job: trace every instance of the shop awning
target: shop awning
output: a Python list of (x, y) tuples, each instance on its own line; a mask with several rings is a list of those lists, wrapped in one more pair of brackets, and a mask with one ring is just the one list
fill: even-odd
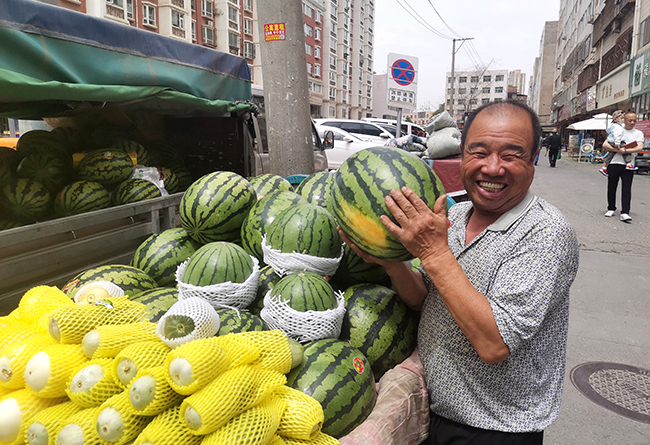
[(567, 129), (580, 131), (587, 130), (606, 130), (608, 126), (612, 124), (612, 116), (606, 113), (602, 113), (593, 116), (592, 118), (574, 123), (568, 126), (567, 125)]

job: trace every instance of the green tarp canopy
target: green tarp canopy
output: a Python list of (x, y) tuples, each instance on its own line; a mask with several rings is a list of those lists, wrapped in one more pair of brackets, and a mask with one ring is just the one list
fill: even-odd
[(0, 5), (0, 116), (16, 119), (36, 119), (61, 116), (80, 111), (87, 107), (95, 108), (116, 104), (124, 111), (152, 111), (176, 116), (215, 115), (253, 110), (251, 95), (250, 69), (243, 58), (172, 38), (31, 0), (1, 0)]

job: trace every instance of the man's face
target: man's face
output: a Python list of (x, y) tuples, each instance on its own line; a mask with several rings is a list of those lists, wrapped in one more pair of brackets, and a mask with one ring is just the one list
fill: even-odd
[(497, 110), (489, 109), (478, 114), (471, 125), (462, 151), (461, 178), (475, 211), (483, 214), (497, 217), (516, 206), (525, 196), (533, 180), (534, 174), (532, 130), (530, 116), (523, 110), (506, 105)]
[(635, 125), (636, 125), (637, 117), (635, 113), (626, 113), (624, 117), (624, 127), (626, 130), (630, 130), (634, 129)]

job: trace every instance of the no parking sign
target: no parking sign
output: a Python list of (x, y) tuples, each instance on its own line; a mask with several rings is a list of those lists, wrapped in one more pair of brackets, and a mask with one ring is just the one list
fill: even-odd
[(388, 105), (399, 108), (406, 108), (415, 109), (417, 106), (416, 95), (417, 97), (417, 86), (418, 58), (416, 57), (393, 53), (388, 54), (388, 63), (387, 70), (388, 74), (387, 91), (387, 99)]

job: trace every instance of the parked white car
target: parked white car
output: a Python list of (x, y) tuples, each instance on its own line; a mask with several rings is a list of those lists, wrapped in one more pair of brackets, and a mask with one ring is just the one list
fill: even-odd
[(386, 142), (394, 137), (392, 134), (379, 126), (373, 123), (358, 120), (331, 118), (320, 118), (318, 119), (314, 119), (315, 125), (324, 125), (330, 127), (335, 127), (354, 135), (361, 139), (369, 142), (373, 142), (377, 145), (384, 145)]
[(379, 144), (372, 142), (365, 141), (356, 135), (350, 133), (339, 128), (322, 125), (316, 125), (317, 131), (321, 139), (325, 140), (326, 132), (332, 132), (333, 136), (334, 147), (325, 149), (327, 160), (328, 168), (332, 170), (338, 169), (347, 158), (358, 151), (384, 144)]

